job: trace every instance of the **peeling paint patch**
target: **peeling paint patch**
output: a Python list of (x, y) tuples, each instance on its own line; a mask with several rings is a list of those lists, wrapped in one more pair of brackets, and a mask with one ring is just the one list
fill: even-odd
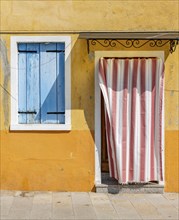
[(8, 129), (9, 123), (9, 109), (10, 97), (10, 93), (8, 92), (8, 88), (10, 77), (10, 66), (8, 60), (7, 54), (7, 50), (6, 45), (4, 40), (0, 38), (0, 57), (2, 65), (2, 68), (4, 76), (3, 85), (1, 85), (1, 86), (3, 90), (2, 95), (3, 93), (2, 100), (3, 104), (4, 118), (4, 125), (5, 129)]

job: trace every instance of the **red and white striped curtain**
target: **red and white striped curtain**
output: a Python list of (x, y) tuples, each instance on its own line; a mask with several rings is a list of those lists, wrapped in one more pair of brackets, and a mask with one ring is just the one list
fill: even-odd
[(157, 58), (135, 58), (131, 59), (109, 58), (101, 58), (99, 62), (99, 83), (104, 98), (105, 108), (105, 118), (108, 156), (109, 164), (110, 176), (116, 178), (121, 183), (136, 182), (163, 181), (162, 159), (163, 143), (163, 94), (164, 66), (162, 60)]

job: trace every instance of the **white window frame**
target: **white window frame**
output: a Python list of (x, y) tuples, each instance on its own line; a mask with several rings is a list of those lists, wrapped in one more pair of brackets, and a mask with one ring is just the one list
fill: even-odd
[[(95, 184), (98, 185), (102, 183), (101, 180), (101, 130), (101, 91), (99, 85), (98, 73), (99, 69), (99, 59), (102, 57), (152, 57), (156, 57), (160, 58), (164, 61), (164, 51), (95, 51), (95, 69), (94, 73), (95, 85), (95, 135), (94, 133), (95, 141)], [(163, 119), (162, 117), (163, 124), (162, 137), (163, 135), (162, 142), (162, 147), (163, 151), (162, 152), (163, 162), (162, 167), (163, 165), (163, 177), (165, 180), (165, 172), (164, 167), (165, 169), (164, 162), (165, 164), (164, 158), (165, 160), (164, 153), (165, 149), (164, 148), (164, 127), (165, 129), (164, 120), (164, 107), (163, 110)], [(158, 183), (161, 185), (165, 185), (164, 184), (165, 181), (162, 181)]]
[[(12, 36), (11, 39), (11, 95), (12, 93), (11, 100), (11, 117), (10, 130), (31, 130), (29, 131), (38, 130), (52, 130), (56, 131), (65, 130), (71, 130), (71, 37), (69, 36)], [(18, 121), (18, 43), (52, 43), (50, 42), (59, 43), (65, 43), (65, 124), (20, 124)]]

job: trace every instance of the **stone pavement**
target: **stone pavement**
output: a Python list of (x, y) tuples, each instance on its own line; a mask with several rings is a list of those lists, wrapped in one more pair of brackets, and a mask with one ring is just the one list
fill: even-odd
[(149, 220), (158, 219), (179, 219), (178, 206), (179, 198), (179, 194), (175, 193), (153, 194), (114, 194), (86, 192), (23, 192), (1, 191), (1, 216), (0, 220), (7, 219), (17, 220), (24, 219), (94, 219), (151, 219)]

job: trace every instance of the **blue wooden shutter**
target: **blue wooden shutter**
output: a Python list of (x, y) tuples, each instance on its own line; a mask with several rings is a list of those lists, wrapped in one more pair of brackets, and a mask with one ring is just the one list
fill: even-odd
[(50, 43), (48, 44), (40, 44), (40, 63), (41, 67), (40, 72), (40, 80), (41, 102), (41, 123), (65, 123), (65, 119), (64, 114), (65, 110), (64, 93), (64, 53), (60, 52), (59, 51), (64, 49), (63, 44)]
[(32, 124), (41, 122), (40, 121), (40, 117), (39, 110), (40, 105), (39, 98), (39, 44), (20, 44), (18, 45), (19, 55), (19, 83), (18, 88), (19, 110), (18, 108), (19, 114), (19, 123), (32, 123)]
[(65, 87), (64, 89), (65, 81), (64, 75), (65, 67), (65, 55), (64, 57), (65, 43), (47, 43), (49, 44), (43, 43), (39, 44), (33, 43), (28, 43), (26, 44), (22, 43), (18, 45), (19, 55), (19, 81), (18, 90), (19, 102), (18, 106), (19, 116), (19, 123), (60, 123), (65, 124)]

